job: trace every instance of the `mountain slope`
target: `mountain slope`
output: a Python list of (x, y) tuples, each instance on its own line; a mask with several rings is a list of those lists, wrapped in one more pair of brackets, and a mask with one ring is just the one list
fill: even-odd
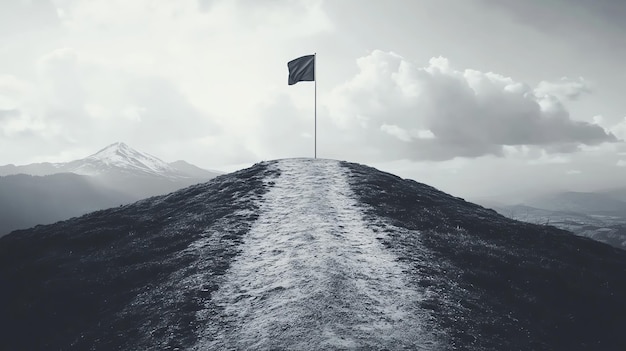
[(137, 200), (136, 198), (100, 187), (94, 184), (91, 178), (69, 173), (64, 173), (45, 176), (15, 175), (0, 177), (0, 236), (17, 229), (31, 227), (38, 224), (49, 224), (61, 220), (81, 215), (100, 209), (130, 203)]
[[(355, 165), (349, 165), (353, 174), (351, 184), (362, 202), (369, 205), (367, 211), (372, 221), (382, 218), (410, 231), (397, 234), (383, 243), (399, 255), (399, 259), (412, 265), (416, 280), (429, 291), (431, 298), (422, 302), (422, 306), (436, 313), (438, 326), (450, 337), (449, 349), (471, 350), (620, 350), (626, 346), (626, 338), (621, 331), (626, 327), (626, 321), (621, 317), (626, 311), (626, 281), (626, 252), (555, 228), (510, 220), (495, 212), (442, 193), (431, 187)], [(426, 247), (431, 254), (430, 265), (414, 255), (415, 247)]]
[(50, 223), (97, 210), (128, 203), (152, 196), (166, 194), (194, 184), (205, 182), (221, 173), (204, 170), (183, 161), (174, 162), (169, 164), (153, 156), (133, 149), (123, 143), (115, 143), (86, 158), (65, 163), (44, 163), (21, 166), (8, 165), (0, 167), (0, 209), (6, 209), (0, 216), (0, 237), (15, 229), (23, 229), (34, 225)]
[(0, 306), (3, 330), (0, 343), (11, 349), (47, 350), (178, 349), (290, 349), (561, 350), (617, 350), (626, 348), (626, 320), (626, 252), (554, 228), (518, 222), (425, 185), (406, 180), (364, 166), (328, 160), (283, 160), (264, 163), (169, 194), (51, 225), (13, 233), (0, 240)]
[(182, 160), (177, 161), (167, 164), (171, 167), (175, 169), (180, 173), (184, 174), (190, 177), (202, 179), (203, 178), (209, 179), (224, 173), (217, 171), (212, 171), (203, 169)]
[(556, 227), (573, 232), (578, 235), (586, 237), (626, 250), (626, 218), (613, 216), (601, 215), (589, 215), (575, 212), (555, 211), (540, 209), (524, 205), (500, 205), (491, 207), (501, 214), (513, 219), (536, 224), (549, 224)]
[(559, 211), (576, 212), (586, 214), (617, 216), (626, 217), (626, 202), (620, 200), (616, 198), (611, 194), (607, 193), (587, 192), (560, 192), (562, 193), (551, 194), (538, 197), (525, 201), (525, 204), (532, 207), (554, 211)]

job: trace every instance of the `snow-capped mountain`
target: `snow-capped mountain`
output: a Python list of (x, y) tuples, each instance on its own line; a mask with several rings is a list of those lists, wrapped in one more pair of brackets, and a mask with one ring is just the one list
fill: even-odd
[(186, 175), (158, 158), (154, 156), (133, 149), (124, 143), (118, 142), (108, 146), (94, 154), (83, 159), (64, 164), (59, 169), (65, 172), (94, 176), (112, 173), (140, 175), (162, 176), (174, 178), (181, 177), (185, 177)]
[(0, 326), (0, 345), (11, 350), (470, 350), (626, 350), (626, 252), (552, 227), (519, 222), (431, 187), (357, 164), (321, 159), (292, 159), (267, 162), (171, 193), (62, 222), (13, 233), (0, 239)]
[(196, 178), (210, 179), (221, 173), (213, 171), (207, 171), (189, 164), (183, 161), (178, 161), (171, 163), (167, 163), (152, 155), (138, 151), (121, 142), (116, 142), (85, 158), (64, 163), (39, 163), (21, 166), (8, 165), (0, 167), (0, 175), (17, 174), (21, 173), (40, 176), (61, 173), (72, 173), (91, 176), (139, 176), (160, 177), (173, 179)]
[(39, 224), (47, 224), (77, 216), (96, 210), (129, 203), (147, 197), (164, 194), (211, 179), (222, 173), (202, 169), (183, 161), (167, 163), (154, 156), (135, 150), (123, 143), (118, 142), (110, 145), (96, 153), (85, 158), (65, 163), (42, 163), (19, 166), (9, 165), (0, 167), (0, 233), (0, 237), (16, 229), (23, 229)]

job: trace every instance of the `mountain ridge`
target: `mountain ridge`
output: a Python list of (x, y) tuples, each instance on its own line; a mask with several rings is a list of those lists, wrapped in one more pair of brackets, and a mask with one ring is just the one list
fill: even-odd
[(554, 211), (562, 211), (583, 213), (587, 214), (610, 215), (618, 215), (626, 218), (626, 202), (614, 197), (610, 193), (568, 191), (540, 196), (524, 201), (524, 204), (532, 207)]
[[(13, 230), (22, 229), (39, 224), (48, 224), (97, 210), (129, 203), (151, 196), (164, 194), (211, 179), (220, 173), (199, 168), (184, 161), (177, 161), (169, 164), (151, 155), (135, 150), (123, 143), (116, 142), (85, 158), (64, 163), (44, 163), (21, 166), (0, 166), (0, 208), (7, 210), (1, 215), (0, 228), (0, 237)], [(66, 194), (59, 193), (54, 184), (61, 185)], [(29, 186), (15, 187), (20, 182), (27, 182)]]
[[(181, 160), (169, 163), (149, 154), (135, 150), (123, 142), (115, 142), (84, 158), (66, 162), (55, 163), (45, 162), (18, 166), (10, 164), (11, 165), (0, 166), (0, 176), (21, 173), (40, 176), (61, 173), (72, 173), (93, 176), (125, 176), (129, 175), (144, 176), (154, 176), (174, 179), (195, 178), (211, 178), (222, 172), (205, 170)], [(188, 173), (190, 170), (193, 174)]]
[(228, 344), (231, 349), (316, 349), (537, 350), (617, 350), (625, 347), (626, 309), (626, 252), (552, 227), (519, 222), (426, 185), (358, 164), (328, 160), (297, 159), (265, 162), (171, 193), (54, 224), (16, 232), (0, 239), (0, 279), (7, 288), (0, 290), (0, 309), (6, 310), (7, 331), (0, 342), (14, 349), (166, 349), (197, 350)]
[(498, 206), (491, 206), (499, 213), (513, 219), (538, 224), (548, 224), (566, 230), (570, 231), (578, 235), (591, 238), (598, 241), (603, 242), (626, 251), (626, 218), (619, 216), (592, 214), (569, 211), (559, 211), (549, 210), (523, 205), (500, 205)]

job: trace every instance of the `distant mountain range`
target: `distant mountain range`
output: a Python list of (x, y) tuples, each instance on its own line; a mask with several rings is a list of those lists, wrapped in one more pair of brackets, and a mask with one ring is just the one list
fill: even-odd
[(93, 211), (132, 202), (147, 197), (164, 194), (211, 179), (221, 172), (205, 170), (181, 160), (171, 163), (167, 163), (154, 156), (136, 150), (123, 143), (119, 142), (110, 145), (94, 154), (85, 158), (64, 163), (38, 163), (20, 166), (10, 165), (0, 166), (0, 236), (16, 229), (22, 229), (38, 224), (46, 224), (84, 214)]
[(555, 211), (565, 211), (597, 215), (626, 217), (626, 202), (619, 198), (614, 196), (610, 193), (596, 192), (579, 192), (569, 191), (567, 192), (562, 192), (536, 197), (526, 201), (525, 204), (532, 207), (540, 208)]
[(162, 178), (179, 179), (216, 177), (220, 172), (205, 170), (183, 161), (167, 163), (152, 155), (138, 151), (121, 142), (116, 142), (85, 158), (63, 163), (37, 163), (19, 166), (12, 165), (0, 166), (0, 176), (19, 174), (25, 174), (41, 176), (62, 173), (72, 173), (81, 175), (96, 176), (148, 176)]
[(523, 204), (508, 205), (496, 203), (481, 202), (482, 205), (490, 207), (507, 217), (531, 223), (552, 225), (595, 240), (607, 243), (613, 246), (626, 250), (626, 198), (624, 189), (615, 189), (607, 192), (562, 192), (544, 195), (526, 200)]

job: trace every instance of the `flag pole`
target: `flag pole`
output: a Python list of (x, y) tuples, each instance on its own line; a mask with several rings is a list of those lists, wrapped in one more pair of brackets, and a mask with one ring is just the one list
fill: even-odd
[(314, 129), (314, 157), (316, 160), (316, 150), (317, 138), (316, 134), (317, 126), (317, 102), (316, 104), (317, 91), (316, 86), (317, 88), (317, 82), (316, 61), (316, 53), (314, 53), (314, 86), (315, 84), (314, 93), (314, 122), (315, 120)]

